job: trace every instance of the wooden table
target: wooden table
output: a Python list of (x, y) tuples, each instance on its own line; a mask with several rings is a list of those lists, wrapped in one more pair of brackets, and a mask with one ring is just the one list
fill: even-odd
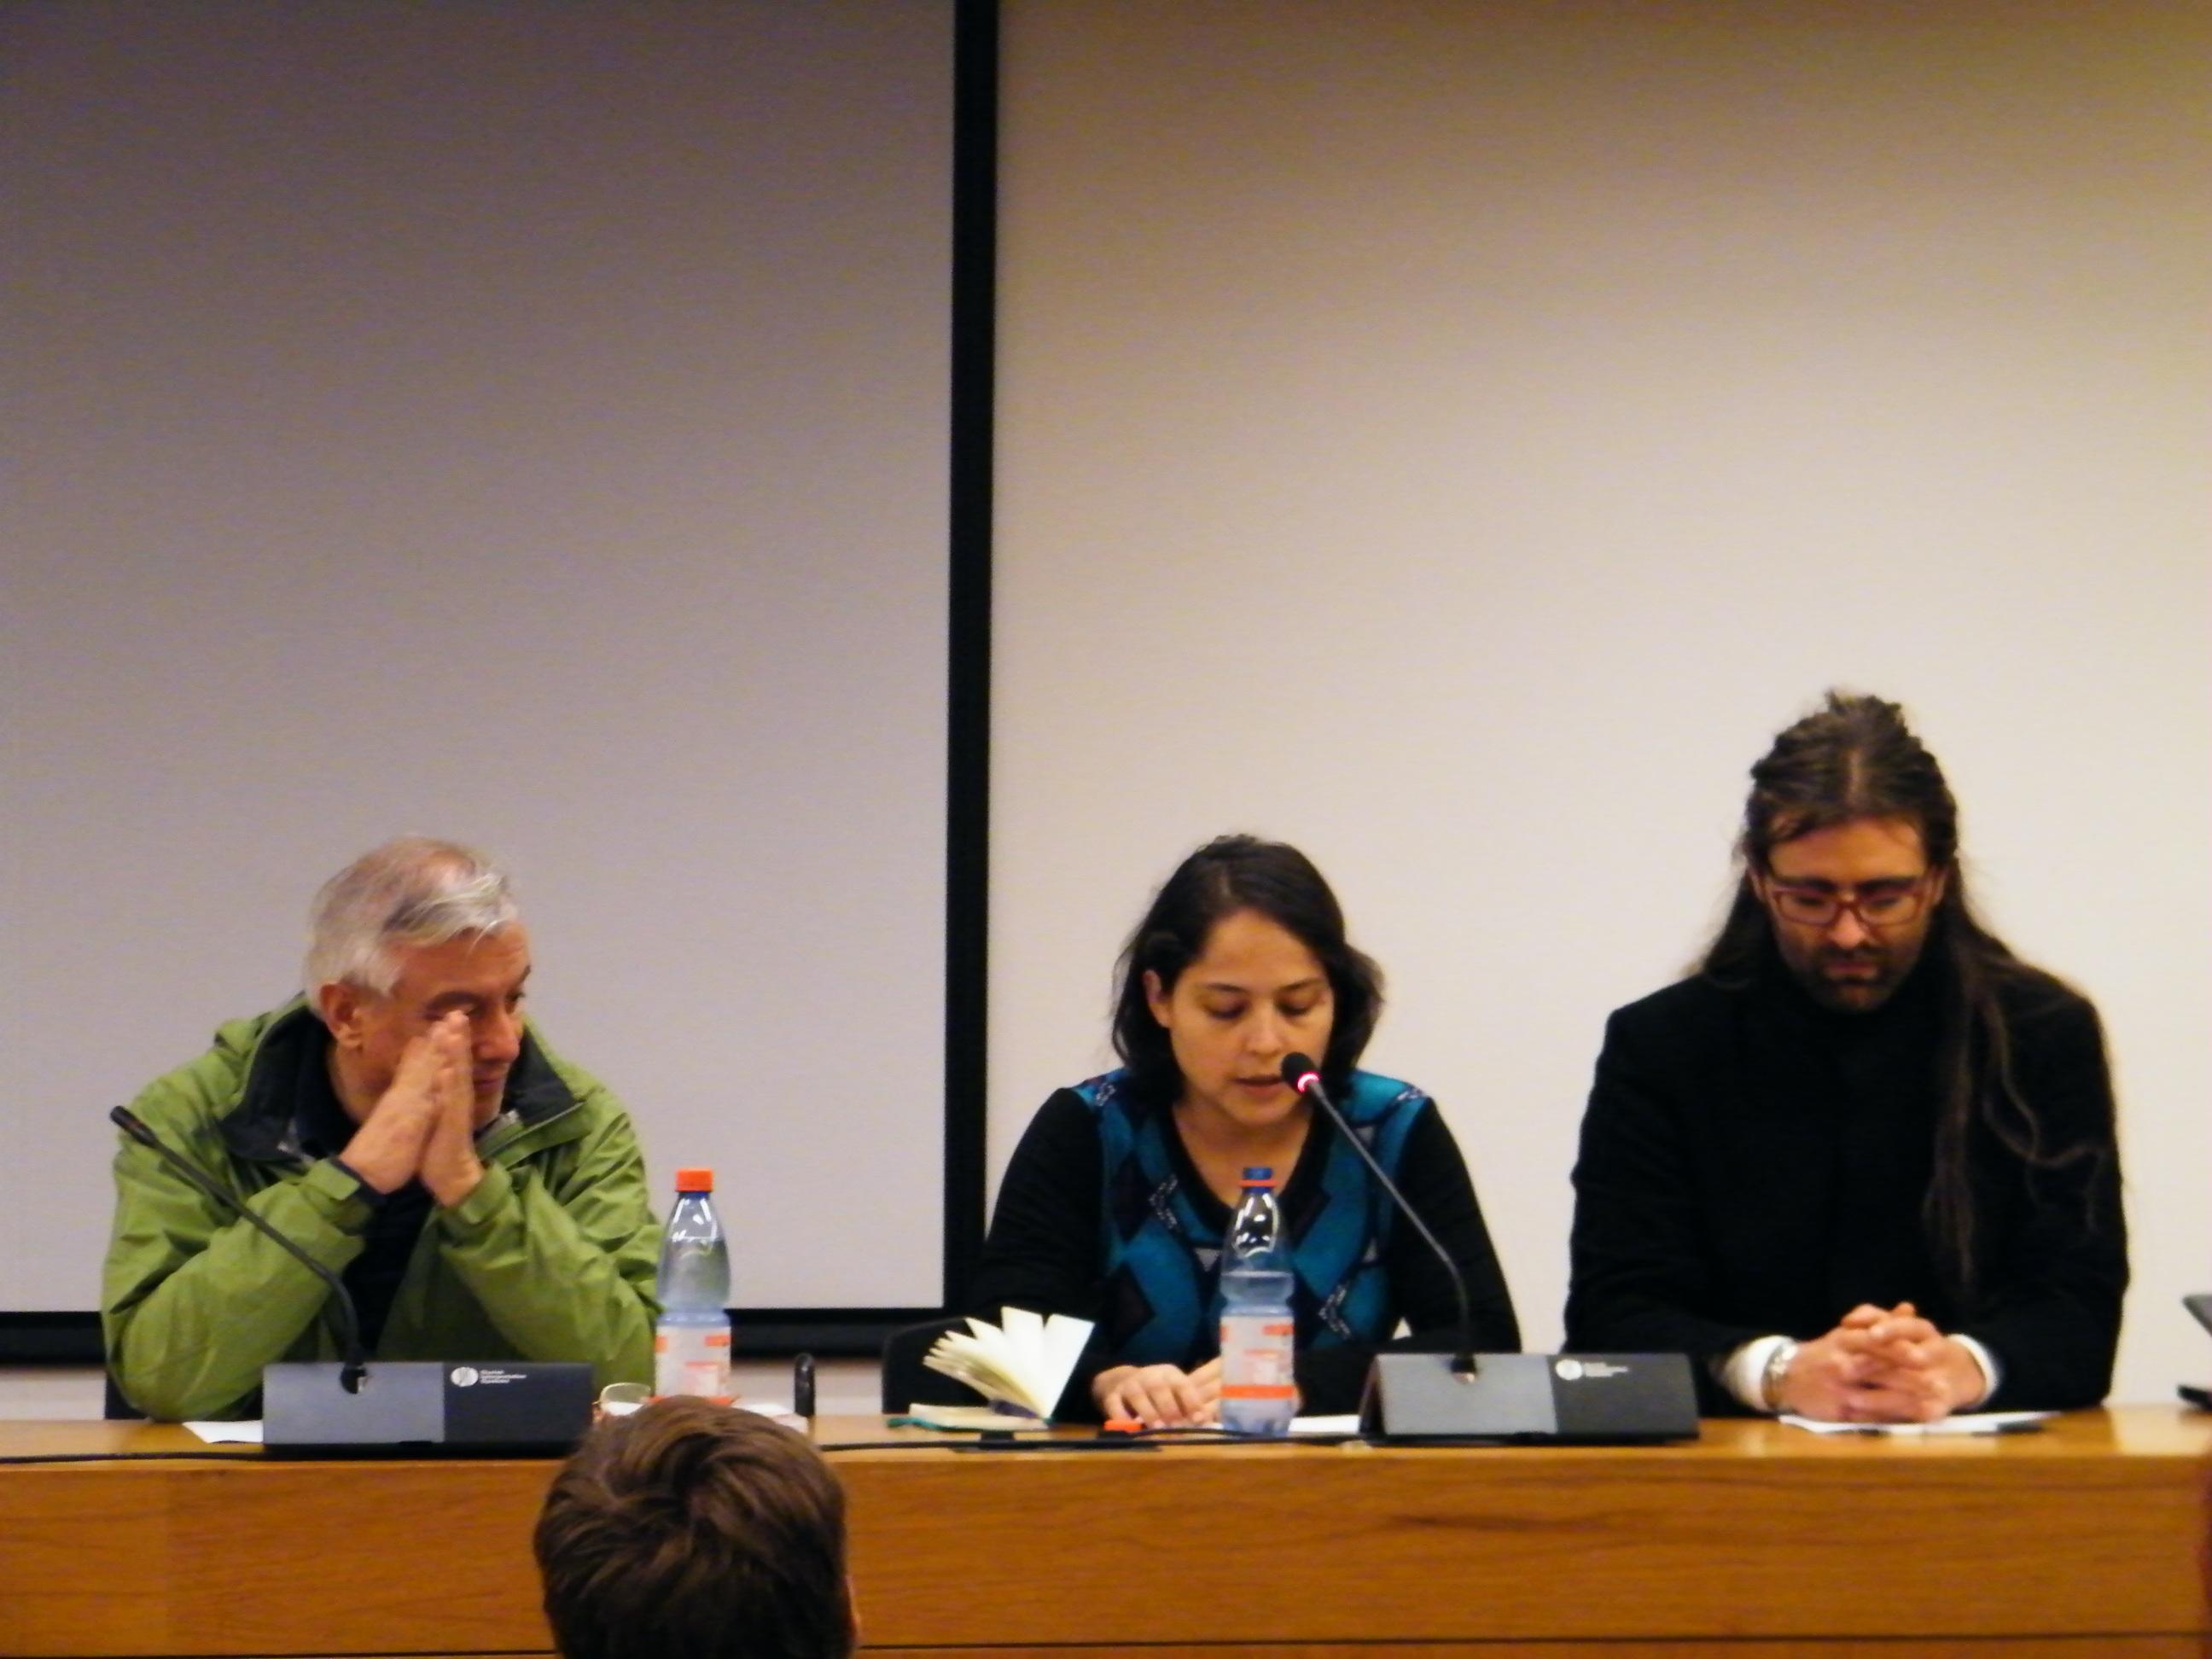
[[(1050, 1648), (1061, 1657), (1206, 1650), (1216, 1659), (1292, 1651), (1316, 1659), (1418, 1642), (1429, 1659), (1620, 1659), (1645, 1655), (1781, 1659), (1817, 1636), (1820, 1659), (1920, 1655), (2088, 1659), (2198, 1659), (2207, 1622), (2196, 1559), (2212, 1419), (2168, 1408), (2128, 1408), (2069, 1416), (2039, 1435), (1923, 1443), (1820, 1438), (1765, 1422), (1709, 1423), (1698, 1444), (1644, 1449), (1397, 1450), (1362, 1447), (1173, 1446), (1156, 1452), (957, 1453), (941, 1448), (831, 1451), (851, 1497), (854, 1570), (871, 1650), (952, 1659)], [(0, 1465), (0, 1655), (501, 1654), (545, 1651), (527, 1537), (550, 1465), (524, 1461), (276, 1463), (248, 1452), (187, 1461)], [(0, 1456), (175, 1449), (195, 1443), (174, 1426), (0, 1423)], [(820, 1424), (825, 1446), (886, 1437), (872, 1419)]]

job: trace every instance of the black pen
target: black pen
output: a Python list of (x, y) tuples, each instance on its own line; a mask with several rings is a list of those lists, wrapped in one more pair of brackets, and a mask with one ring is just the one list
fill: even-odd
[(811, 1353), (802, 1352), (794, 1357), (793, 1389), (794, 1413), (802, 1419), (811, 1419), (816, 1415), (816, 1364)]

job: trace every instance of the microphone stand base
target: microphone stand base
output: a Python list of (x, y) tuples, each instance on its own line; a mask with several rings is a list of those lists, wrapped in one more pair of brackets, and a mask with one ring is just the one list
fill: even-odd
[(1642, 1443), (1698, 1438), (1697, 1396), (1687, 1358), (1680, 1354), (1480, 1354), (1471, 1375), (1454, 1371), (1452, 1356), (1443, 1353), (1383, 1352), (1374, 1358), (1360, 1408), (1363, 1432), (1391, 1443)]
[(412, 1362), (370, 1361), (357, 1393), (345, 1389), (341, 1363), (278, 1363), (264, 1368), (264, 1449), (276, 1457), (523, 1455), (566, 1453), (590, 1425), (593, 1395), (592, 1367), (584, 1364), (526, 1361)]

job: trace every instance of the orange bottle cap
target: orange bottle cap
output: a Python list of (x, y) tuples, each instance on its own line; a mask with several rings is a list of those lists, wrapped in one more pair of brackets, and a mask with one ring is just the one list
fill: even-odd
[(714, 1174), (711, 1168), (694, 1167), (680, 1169), (676, 1173), (675, 1185), (678, 1193), (711, 1193), (714, 1189)]

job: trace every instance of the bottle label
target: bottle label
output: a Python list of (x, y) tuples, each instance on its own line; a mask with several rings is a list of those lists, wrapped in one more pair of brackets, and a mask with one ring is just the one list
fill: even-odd
[(733, 1398), (729, 1379), (730, 1333), (726, 1326), (665, 1325), (657, 1328), (655, 1339), (655, 1392), (659, 1396), (695, 1395), (727, 1402)]
[(1279, 1313), (1259, 1315), (1229, 1314), (1222, 1319), (1223, 1399), (1232, 1401), (1286, 1402), (1295, 1400), (1293, 1322)]

